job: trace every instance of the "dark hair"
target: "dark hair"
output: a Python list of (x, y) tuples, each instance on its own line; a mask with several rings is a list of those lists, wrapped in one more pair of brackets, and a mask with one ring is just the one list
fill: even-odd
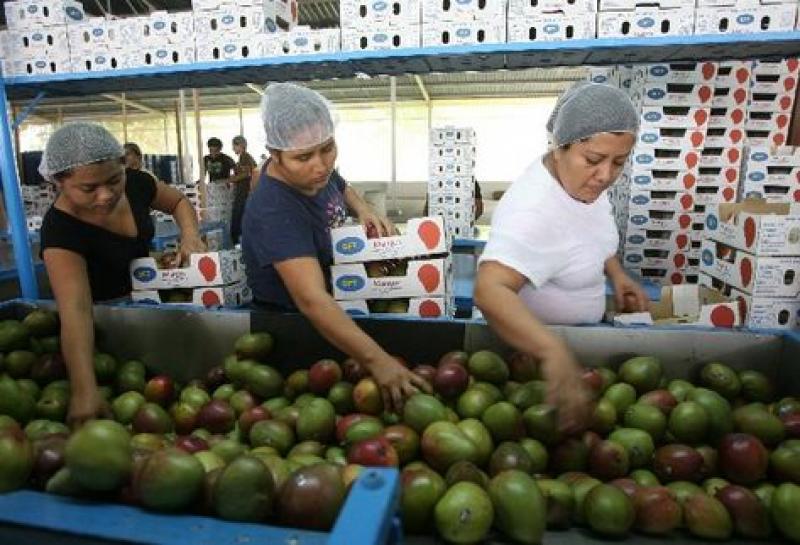
[(247, 146), (247, 141), (244, 136), (239, 135), (234, 137), (232, 141), (232, 145), (240, 145)]
[(210, 147), (217, 147), (221, 149), (223, 146), (222, 142), (219, 138), (213, 137), (207, 141), (207, 146)]
[(128, 142), (123, 145), (123, 147), (126, 152), (130, 151), (131, 152), (140, 158), (142, 157), (142, 152), (140, 148), (137, 144), (132, 142)]

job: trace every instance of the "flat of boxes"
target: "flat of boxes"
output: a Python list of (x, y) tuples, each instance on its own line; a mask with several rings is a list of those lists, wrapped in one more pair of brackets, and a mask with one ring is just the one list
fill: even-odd
[(429, 214), (444, 217), (444, 227), (449, 238), (472, 238), (474, 229), (475, 197), (476, 136), (473, 128), (449, 126), (431, 129), (429, 144), (429, 171), (428, 196)]
[(419, 0), (372, 1), (368, 0), (341, 0), (340, 5), (341, 49), (345, 51), (378, 50), (418, 47), (422, 44), (422, 6)]
[(222, 250), (218, 251), (191, 255), (189, 266), (180, 268), (164, 268), (160, 259), (150, 257), (133, 260), (130, 266), (133, 290), (130, 297), (134, 302), (154, 303), (185, 303), (210, 307), (220, 306), (227, 307), (236, 307), (249, 303), (253, 298), (244, 276), (244, 264), (239, 250)]
[(744, 196), (761, 198), (774, 203), (800, 203), (800, 149), (789, 147), (766, 148), (762, 147), (749, 147), (747, 151), (744, 167), (741, 191)]
[(334, 264), (330, 270), (334, 297), (342, 308), (353, 315), (366, 315), (378, 313), (389, 313), (432, 318), (450, 315), (451, 274), (447, 239), (442, 218), (434, 216), (410, 219), (403, 234), (396, 236), (370, 238), (362, 225), (346, 226), (332, 230), (331, 235), (334, 252)]
[(703, 242), (701, 260), (701, 282), (738, 302), (744, 317), (743, 324), (752, 328), (797, 328), (800, 317), (800, 208), (792, 204), (780, 204), (748, 199), (738, 204), (709, 207), (706, 220), (707, 228)]

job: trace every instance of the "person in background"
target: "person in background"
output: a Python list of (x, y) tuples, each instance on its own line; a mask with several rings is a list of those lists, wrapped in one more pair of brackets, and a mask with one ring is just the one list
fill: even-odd
[(212, 137), (207, 141), (207, 145), (209, 152), (203, 159), (203, 170), (200, 177), (201, 182), (205, 180), (207, 174), (210, 182), (216, 182), (225, 183), (229, 182), (237, 163), (229, 156), (221, 151), (223, 146), (220, 138)]
[(247, 151), (247, 140), (242, 136), (236, 136), (232, 142), (233, 148), (235, 153), (239, 159), (235, 166), (235, 175), (229, 180), (234, 187), (234, 197), (230, 230), (232, 241), (234, 245), (239, 242), (241, 235), (241, 231), (242, 217), (244, 213), (245, 204), (250, 190), (251, 177), (257, 165), (253, 157)]
[(284, 312), (301, 312), (330, 343), (363, 365), (372, 375), (381, 391), (385, 410), (400, 410), (404, 399), (419, 390), (430, 391), (429, 383), (407, 369), (363, 332), (331, 296), (329, 281), (333, 255), (330, 228), (342, 226), (349, 208), (364, 226), (383, 235), (394, 234), (395, 229), (388, 219), (378, 216), (335, 170), (337, 151), (331, 105), (315, 91), (289, 83), (271, 84), (264, 92), (261, 108), (270, 158), (263, 169), (261, 179), (246, 204), (243, 223), (242, 246), (248, 282), (253, 292), (256, 308)]
[(148, 255), (155, 230), (150, 215), (151, 209), (171, 214), (180, 230), (180, 251), (172, 265), (178, 265), (192, 253), (203, 252), (206, 248), (199, 234), (195, 211), (188, 199), (177, 190), (140, 171), (125, 168), (122, 147), (106, 129), (99, 125), (87, 123), (70, 123), (58, 129), (48, 140), (39, 169), (42, 177), (58, 186), (58, 197), (44, 217), (41, 232), (41, 251), (61, 320), (61, 346), (69, 374), (71, 393), (68, 420), (73, 426), (108, 412), (98, 390), (93, 366), (94, 344), (93, 303), (127, 297), (131, 290), (130, 261)]
[(132, 170), (143, 172), (150, 175), (156, 180), (158, 179), (153, 173), (143, 167), (143, 155), (140, 147), (136, 143), (128, 142), (123, 145), (124, 152), (125, 168)]
[(564, 429), (575, 431), (583, 426), (591, 413), (590, 397), (581, 378), (582, 369), (564, 341), (543, 324), (574, 324), (599, 322), (604, 315), (606, 303), (606, 276), (611, 281), (619, 310), (645, 311), (649, 300), (642, 288), (625, 273), (617, 257), (618, 233), (606, 191), (618, 178), (635, 143), (639, 122), (637, 111), (626, 94), (617, 88), (599, 84), (581, 83), (566, 91), (558, 101), (546, 127), (553, 137), (553, 149), (533, 162), (513, 183), (500, 201), (493, 215), (490, 237), (479, 262), (474, 299), (489, 324), (503, 340), (521, 352), (538, 360), (548, 384), (548, 402), (559, 408), (559, 420)]

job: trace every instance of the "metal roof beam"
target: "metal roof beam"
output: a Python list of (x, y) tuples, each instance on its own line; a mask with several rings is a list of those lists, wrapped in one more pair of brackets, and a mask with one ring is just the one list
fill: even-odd
[(126, 105), (139, 110), (156, 115), (165, 116), (166, 114), (165, 112), (154, 109), (139, 102), (124, 98), (123, 97), (111, 94), (101, 94), (102, 97), (117, 103)]
[(431, 100), (428, 92), (422, 79), (418, 74), (414, 74), (412, 77), (416, 83), (426, 103), (430, 104)]
[(248, 88), (253, 91), (257, 94), (261, 96), (263, 96), (264, 92), (262, 88), (259, 86), (253, 83), (245, 83), (244, 85)]

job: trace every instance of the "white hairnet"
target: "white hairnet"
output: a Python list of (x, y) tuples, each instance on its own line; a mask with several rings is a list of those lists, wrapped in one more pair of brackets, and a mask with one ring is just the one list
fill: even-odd
[(267, 87), (261, 100), (261, 112), (266, 135), (266, 148), (287, 151), (305, 149), (316, 146), (334, 137), (334, 123), (330, 103), (318, 93), (305, 87), (289, 83), (275, 83)]
[(585, 82), (578, 82), (562, 94), (556, 104), (547, 124), (548, 131), (552, 134), (554, 143), (560, 147), (604, 132), (623, 132), (636, 134), (639, 127), (639, 115), (629, 97), (621, 90), (610, 85)]
[(66, 171), (72, 168), (102, 161), (121, 158), (124, 154), (123, 148), (112, 134), (101, 125), (84, 122), (73, 122), (65, 125), (54, 132), (48, 140), (39, 167), (40, 174), (47, 180), (52, 181), (55, 174)]

